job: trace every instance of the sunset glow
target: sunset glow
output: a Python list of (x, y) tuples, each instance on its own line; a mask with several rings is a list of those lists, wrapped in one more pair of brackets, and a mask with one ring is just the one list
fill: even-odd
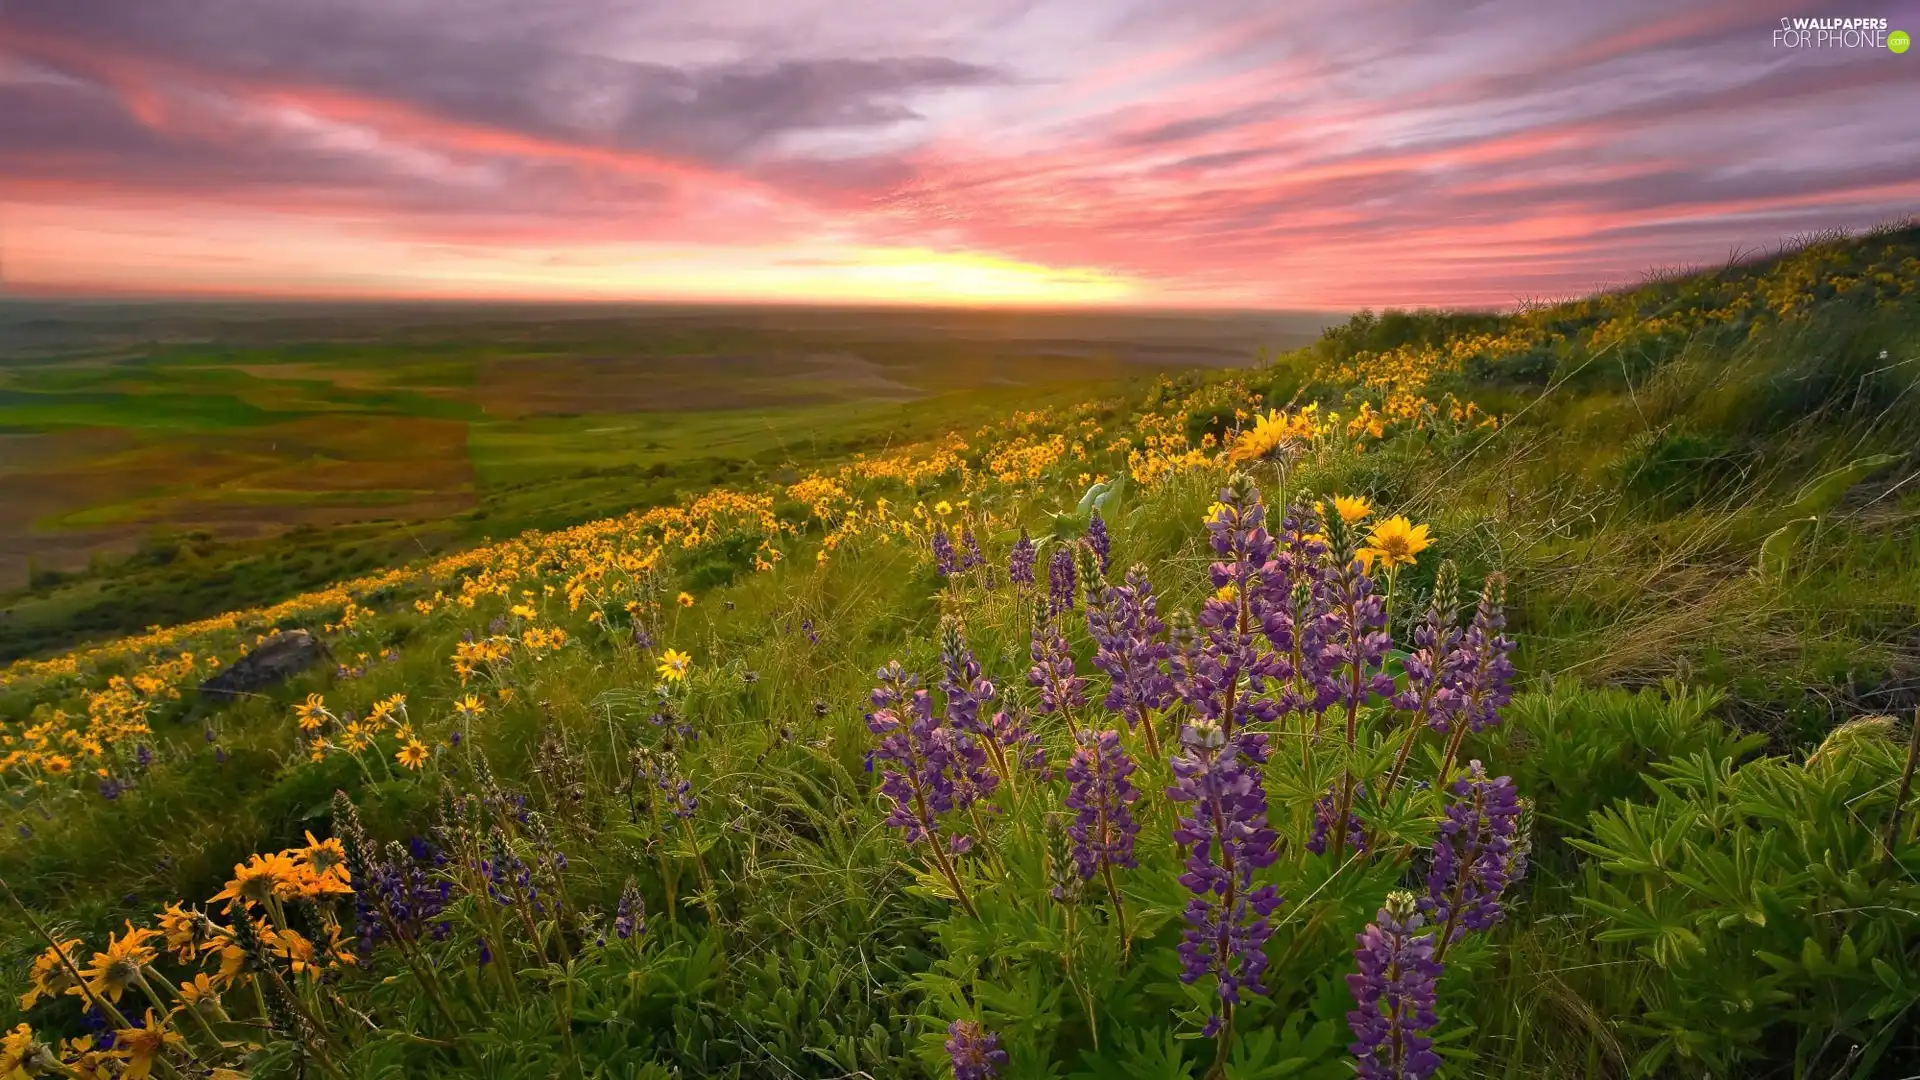
[(1482, 303), (1579, 292), (1669, 264), (1710, 262), (1815, 229), (1877, 225), (1920, 208), (1920, 176), (1912, 167), (1920, 60), (1887, 52), (1778, 50), (1768, 36), (1781, 14), (1821, 14), (1822, 5), (1741, 2), (1586, 4), (1411, 5), (1358, 20), (1341, 4), (870, 3), (661, 5), (443, 3), (14, 0), (0, 19), (0, 257), (8, 288), (24, 292), (1318, 307)]

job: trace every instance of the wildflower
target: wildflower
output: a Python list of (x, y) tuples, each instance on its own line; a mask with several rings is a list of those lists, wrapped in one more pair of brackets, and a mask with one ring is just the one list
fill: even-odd
[(619, 900), (613, 924), (615, 936), (620, 940), (627, 940), (638, 934), (644, 934), (646, 925), (644, 901), (634, 880), (630, 876), (626, 883)]
[(77, 950), (85, 944), (82, 939), (72, 938), (57, 943), (38, 955), (30, 966), (28, 974), (29, 989), (19, 999), (19, 1007), (23, 1012), (32, 1008), (39, 1000), (67, 992), (76, 985), (70, 965)]
[(1242, 432), (1234, 440), (1228, 454), (1229, 460), (1238, 463), (1250, 462), (1280, 455), (1314, 433), (1314, 423), (1310, 414), (1303, 411), (1292, 418), (1278, 409), (1257, 417), (1254, 427)]
[(476, 695), (468, 693), (454, 703), (454, 711), (464, 719), (471, 721), (479, 718), (487, 712), (486, 707), (482, 699)]
[(952, 514), (954, 509), (951, 503), (946, 500), (941, 500), (936, 503), (934, 509), (937, 514), (944, 517)]
[(944, 528), (935, 529), (931, 537), (931, 549), (936, 570), (944, 577), (950, 577), (958, 572), (959, 568), (951, 540)]
[(1009, 1060), (1007, 1053), (1001, 1049), (997, 1034), (984, 1031), (977, 1022), (969, 1020), (954, 1020), (949, 1028), (949, 1037), (944, 1045), (952, 1065), (955, 1080), (994, 1080)]
[(986, 560), (970, 524), (962, 527), (959, 569), (963, 571), (984, 565)]
[(1073, 856), (1081, 876), (1085, 881), (1115, 865), (1131, 868), (1137, 865), (1133, 852), (1134, 839), (1140, 830), (1130, 808), (1140, 795), (1128, 779), (1137, 767), (1122, 748), (1117, 731), (1107, 730), (1099, 733), (1083, 732), (1066, 772), (1070, 787), (1064, 805), (1078, 812), (1069, 830), (1073, 841)]
[(1098, 561), (1099, 568), (1102, 574), (1108, 572), (1111, 556), (1111, 537), (1105, 522), (1097, 507), (1091, 510), (1086, 539)]
[(295, 712), (298, 725), (302, 731), (315, 731), (322, 727), (330, 716), (322, 696), (318, 694), (309, 694), (304, 702), (295, 706)]
[(1075, 660), (1064, 636), (1051, 620), (1035, 619), (1030, 652), (1033, 663), (1028, 674), (1029, 683), (1040, 690), (1040, 713), (1049, 714), (1057, 712), (1067, 714), (1071, 725), (1070, 711), (1085, 703), (1084, 680), (1075, 674)]
[[(149, 928), (135, 928), (128, 920), (126, 935), (110, 935), (106, 951), (95, 952), (88, 967), (80, 970), (87, 989), (94, 997), (102, 997), (117, 1004), (125, 991), (139, 980), (142, 967), (156, 959), (158, 952), (146, 943), (162, 934)], [(68, 994), (81, 994), (79, 987), (69, 987)]]
[(237, 905), (242, 907), (265, 903), (283, 884), (295, 881), (300, 875), (300, 867), (288, 856), (277, 854), (253, 855), (247, 864), (235, 864), (233, 877), (219, 893), (210, 898), (210, 903), (226, 899), (230, 911)]
[(1035, 583), (1034, 567), (1037, 555), (1037, 549), (1024, 527), (1019, 538), (1013, 547), (1009, 557), (1008, 572), (1009, 579), (1017, 586), (1030, 589)]
[(141, 1027), (119, 1029), (115, 1032), (114, 1045), (116, 1050), (125, 1055), (126, 1066), (120, 1080), (145, 1080), (151, 1073), (155, 1059), (170, 1045), (180, 1045), (183, 1041), (180, 1035), (168, 1029), (163, 1022), (158, 1021), (153, 1010), (149, 1008), (145, 1014), (145, 1022)]
[(918, 678), (893, 660), (877, 674), (879, 685), (870, 694), (874, 710), (867, 715), (868, 728), (879, 739), (868, 760), (879, 764), (884, 774), (878, 791), (892, 804), (884, 824), (903, 830), (908, 845), (926, 843), (927, 852), (969, 914), (976, 913), (947, 854), (947, 847), (962, 852), (968, 847), (966, 836), (954, 836), (944, 846), (937, 835), (938, 815), (956, 808), (959, 798), (954, 773), (954, 742), (939, 728), (927, 690), (917, 687)]
[(1261, 978), (1267, 963), (1265, 944), (1272, 931), (1269, 916), (1283, 901), (1272, 884), (1254, 886), (1253, 873), (1277, 860), (1276, 837), (1267, 821), (1267, 803), (1257, 767), (1266, 757), (1264, 738), (1248, 733), (1229, 738), (1217, 721), (1203, 718), (1188, 725), (1181, 734), (1182, 751), (1170, 761), (1176, 783), (1166, 791), (1171, 800), (1190, 805), (1173, 830), (1172, 839), (1188, 850), (1181, 882), (1194, 894), (1185, 911), (1187, 926), (1178, 950), (1183, 966), (1181, 980), (1190, 984), (1208, 975), (1215, 977), (1218, 1002), (1203, 1031), (1203, 1038), (1219, 1034), (1227, 1014), (1245, 992), (1265, 994)]
[(1162, 638), (1167, 626), (1157, 615), (1155, 597), (1144, 567), (1137, 565), (1128, 571), (1124, 585), (1106, 587), (1087, 611), (1089, 631), (1098, 648), (1092, 662), (1112, 680), (1103, 705), (1121, 715), (1131, 732), (1143, 724), (1151, 753), (1159, 755), (1158, 739), (1152, 724), (1152, 712), (1170, 705), (1174, 698), (1173, 681), (1163, 668), (1171, 652)]
[(1461, 706), (1471, 731), (1478, 732), (1499, 722), (1499, 712), (1511, 699), (1511, 684), (1514, 668), (1510, 658), (1514, 643), (1503, 634), (1505, 619), (1502, 608), (1505, 583), (1503, 575), (1495, 574), (1488, 577), (1472, 620), (1461, 640), (1462, 658), (1458, 665)]
[(1424, 1080), (1437, 1070), (1442, 1060), (1431, 1050), (1432, 1040), (1423, 1034), (1437, 1023), (1435, 1008), (1437, 982), (1445, 967), (1434, 957), (1434, 934), (1419, 932), (1423, 921), (1411, 892), (1391, 892), (1375, 921), (1356, 937), (1356, 973), (1346, 977), (1357, 1007), (1346, 1015), (1356, 1041), (1348, 1047), (1358, 1060), (1358, 1075), (1364, 1080)]
[(691, 658), (688, 653), (669, 648), (665, 650), (657, 666), (657, 674), (662, 678), (669, 681), (682, 681), (687, 678), (690, 668)]
[(1419, 553), (1431, 545), (1428, 524), (1412, 525), (1406, 516), (1394, 516), (1377, 526), (1369, 532), (1364, 546), (1357, 552), (1369, 568), (1375, 561), (1390, 567), (1414, 564)]
[(683, 608), (689, 608), (693, 606), (695, 602), (694, 597), (689, 593), (685, 591), (680, 591), (676, 597), (676, 603)]
[(1439, 953), (1469, 930), (1486, 930), (1505, 917), (1500, 895), (1525, 869), (1516, 856), (1514, 843), (1520, 808), (1513, 781), (1506, 776), (1490, 779), (1477, 759), (1450, 787), (1451, 798), (1434, 844), (1426, 894), (1420, 901), (1420, 909), (1440, 930)]
[(410, 740), (396, 752), (395, 758), (398, 763), (409, 769), (417, 770), (423, 767), (429, 756), (428, 748), (417, 739)]
[(1341, 521), (1348, 526), (1356, 525), (1372, 514), (1372, 507), (1368, 499), (1361, 496), (1347, 496), (1335, 494), (1332, 500), (1335, 512)]

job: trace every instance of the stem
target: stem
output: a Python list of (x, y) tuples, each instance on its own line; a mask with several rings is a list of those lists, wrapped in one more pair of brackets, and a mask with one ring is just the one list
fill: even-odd
[(1110, 863), (1102, 859), (1102, 871), (1106, 886), (1114, 906), (1123, 962), (1130, 956), (1130, 937), (1128, 931), (1123, 900), (1116, 886)]
[(1210, 1080), (1217, 1080), (1225, 1075), (1225, 1068), (1229, 1060), (1233, 1033), (1234, 1011), (1232, 1003), (1224, 1003), (1222, 1025), (1216, 1037), (1216, 1053), (1214, 1061), (1207, 1075)]

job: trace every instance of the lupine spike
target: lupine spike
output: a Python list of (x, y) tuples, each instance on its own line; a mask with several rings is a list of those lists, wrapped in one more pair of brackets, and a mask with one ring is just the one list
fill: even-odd
[(970, 1020), (954, 1020), (949, 1028), (949, 1037), (945, 1045), (953, 1070), (955, 1080), (994, 1080), (1009, 1060), (1007, 1053), (1001, 1049), (997, 1034), (985, 1031), (978, 1022)]
[(1525, 869), (1524, 858), (1516, 857), (1514, 842), (1521, 810), (1513, 782), (1509, 777), (1489, 778), (1480, 762), (1475, 759), (1450, 787), (1451, 798), (1433, 848), (1426, 896), (1420, 900), (1420, 909), (1440, 931), (1439, 954), (1470, 930), (1486, 930), (1505, 917), (1501, 896)]
[(1358, 1075), (1363, 1080), (1424, 1080), (1437, 1070), (1442, 1060), (1432, 1050), (1432, 1040), (1424, 1034), (1437, 1024), (1435, 1009), (1438, 979), (1445, 968), (1434, 956), (1434, 934), (1421, 931), (1423, 920), (1410, 891), (1391, 892), (1373, 923), (1356, 936), (1356, 973), (1346, 977), (1357, 1007), (1346, 1015), (1355, 1039), (1348, 1049), (1357, 1057)]

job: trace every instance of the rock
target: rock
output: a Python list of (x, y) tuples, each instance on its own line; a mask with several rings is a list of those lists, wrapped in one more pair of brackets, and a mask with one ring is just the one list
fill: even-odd
[(201, 695), (218, 699), (229, 699), (256, 692), (283, 682), (308, 668), (327, 652), (325, 646), (306, 630), (297, 629), (273, 634), (253, 650), (198, 686)]

